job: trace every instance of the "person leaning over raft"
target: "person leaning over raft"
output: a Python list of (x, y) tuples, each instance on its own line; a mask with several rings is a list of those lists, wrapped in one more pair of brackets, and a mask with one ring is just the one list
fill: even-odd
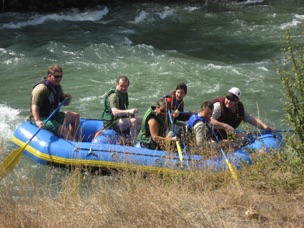
[[(217, 130), (216, 132), (218, 139), (228, 139), (227, 131), (234, 133), (235, 129), (239, 126), (242, 121), (247, 122), (252, 125), (260, 129), (275, 132), (274, 128), (270, 127), (259, 119), (256, 118), (247, 112), (246, 112), (243, 104), (240, 100), (241, 96), (241, 92), (239, 88), (233, 86), (228, 92), (225, 97), (220, 97), (216, 98), (212, 101), (214, 105), (213, 113), (211, 118), (211, 122)], [(236, 145), (240, 145), (247, 141), (247, 134), (242, 133), (238, 133), (236, 141), (235, 140)]]
[[(32, 123), (36, 125), (40, 128), (44, 128), (48, 130), (57, 135), (61, 136), (66, 139), (72, 140), (76, 140), (77, 131), (78, 131), (80, 117), (78, 113), (74, 112), (57, 112), (45, 125), (43, 121), (47, 119), (50, 115), (58, 106), (60, 101), (61, 102), (66, 98), (67, 98), (64, 104), (65, 106), (69, 105), (72, 98), (71, 94), (65, 94), (60, 84), (62, 80), (63, 74), (63, 69), (59, 66), (55, 65), (48, 68), (47, 76), (42, 78), (37, 84), (35, 84), (32, 90), (31, 105), (31, 114), (30, 119)], [(69, 128), (65, 127), (68, 123)]]
[(169, 137), (165, 137), (167, 129), (165, 123), (167, 115), (167, 103), (165, 98), (163, 98), (158, 101), (156, 106), (151, 106), (146, 112), (143, 118), (140, 131), (138, 135), (138, 140), (140, 141), (140, 145), (145, 148), (154, 149), (163, 149), (166, 145), (176, 141), (176, 139)]
[(129, 79), (125, 76), (118, 76), (116, 83), (116, 87), (111, 88), (107, 93), (104, 100), (103, 105), (102, 117), (100, 118), (103, 120), (105, 125), (105, 129), (112, 129), (116, 131), (121, 133), (130, 132), (131, 138), (136, 139), (140, 126), (141, 122), (141, 118), (135, 117), (135, 114), (138, 113), (138, 108), (128, 109), (129, 104), (128, 95), (128, 88), (130, 84)]
[[(214, 139), (213, 131), (213, 127), (210, 122), (214, 107), (213, 103), (210, 101), (204, 101), (201, 106), (199, 113), (196, 113), (191, 116), (188, 122), (188, 126), (190, 130), (190, 132), (194, 134), (196, 148), (201, 148), (205, 149), (209, 147), (215, 148), (218, 145), (217, 140)], [(223, 147), (229, 148), (230, 144), (228, 140), (221, 140), (218, 146)]]
[(193, 114), (190, 118), (188, 122), (188, 126), (192, 133), (194, 134), (195, 138), (195, 142), (196, 146), (200, 147), (208, 145), (213, 142), (215, 142), (213, 139), (212, 130), (212, 126), (210, 123), (210, 119), (212, 115), (213, 111), (213, 103), (209, 101), (204, 101), (201, 106), (199, 113)]

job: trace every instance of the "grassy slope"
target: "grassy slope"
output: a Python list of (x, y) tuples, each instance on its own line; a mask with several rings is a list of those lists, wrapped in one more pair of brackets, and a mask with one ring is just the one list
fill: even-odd
[(123, 171), (104, 176), (81, 172), (77, 169), (61, 173), (62, 179), (58, 181), (58, 169), (49, 168), (48, 179), (37, 181), (37, 173), (27, 177), (22, 176), (12, 182), (10, 175), (2, 180), (0, 192), (0, 227), (144, 227), (300, 227), (304, 222), (304, 192), (301, 173), (297, 173), (287, 161), (284, 154), (270, 157), (264, 156), (254, 165), (237, 172), (240, 184), (234, 183), (229, 172), (221, 173), (212, 173), (200, 172), (184, 177), (176, 175), (164, 176)]

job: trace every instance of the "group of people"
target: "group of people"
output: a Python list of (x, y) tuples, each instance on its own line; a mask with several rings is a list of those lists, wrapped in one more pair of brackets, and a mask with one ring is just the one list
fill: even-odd
[[(197, 113), (184, 111), (184, 98), (187, 93), (187, 86), (183, 83), (178, 84), (171, 94), (166, 95), (158, 100), (154, 106), (149, 107), (142, 118), (136, 116), (138, 109), (136, 108), (129, 109), (128, 87), (130, 86), (130, 82), (127, 76), (119, 76), (116, 82), (116, 86), (110, 89), (107, 93), (103, 101), (101, 118), (104, 122), (105, 129), (112, 129), (122, 134), (129, 134), (134, 141), (140, 141), (141, 146), (150, 149), (163, 149), (164, 145), (171, 144), (178, 140), (181, 133), (189, 131), (193, 134), (196, 147), (200, 147), (221, 142), (230, 143), (236, 147), (241, 145), (248, 140), (246, 133), (236, 133), (235, 129), (244, 121), (260, 129), (267, 130), (274, 132), (276, 130), (266, 124), (246, 111), (241, 100), (241, 92), (239, 88), (234, 87), (229, 90), (225, 96), (215, 98), (211, 101), (205, 101), (201, 104), (200, 111)], [(73, 97), (69, 94), (65, 94), (60, 84), (63, 76), (63, 69), (59, 66), (55, 65), (48, 68), (47, 76), (42, 78), (32, 89), (31, 110), (31, 115), (30, 120), (40, 128), (44, 128), (66, 139), (77, 140), (77, 133), (80, 117), (78, 113), (74, 112), (57, 112), (55, 116), (46, 123), (43, 123), (48, 117), (58, 106), (61, 102), (65, 101), (64, 105), (68, 105)]]

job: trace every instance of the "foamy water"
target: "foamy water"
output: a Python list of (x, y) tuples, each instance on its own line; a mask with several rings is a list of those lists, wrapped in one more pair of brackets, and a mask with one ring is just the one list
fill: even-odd
[(63, 65), (64, 75), (62, 82), (65, 91), (74, 95), (71, 105), (62, 109), (80, 112), (83, 117), (100, 118), (103, 97), (110, 87), (114, 86), (117, 76), (123, 74), (128, 76), (132, 82), (129, 88), (130, 107), (137, 107), (141, 117), (150, 105), (154, 105), (159, 98), (173, 90), (178, 83), (185, 82), (188, 86), (188, 93), (185, 98), (186, 110), (198, 111), (202, 102), (225, 94), (230, 87), (237, 86), (242, 90), (246, 109), (278, 128), (288, 128), (283, 106), (284, 96), (282, 86), (276, 71), (277, 63), (282, 63), (282, 35), (290, 30), (299, 40), (304, 21), (303, 6), (296, 1), (257, 5), (253, 3), (265, 3), (257, 0), (243, 3), (223, 4), (199, 3), (191, 4), (132, 4), (114, 7), (101, 7), (97, 9), (82, 11), (59, 12), (48, 14), (24, 13), (0, 13), (0, 29), (1, 33), (0, 46), (0, 75), (1, 79), (0, 102), (0, 132), (1, 138), (9, 148), (13, 132), (19, 124), (28, 117), (31, 88), (45, 74), (48, 67), (53, 64)]
[[(0, 104), (0, 141), (5, 147), (3, 153), (6, 153), (6, 151), (11, 149), (12, 148), (11, 139), (12, 136), (14, 131), (21, 122), (22, 121), (23, 121), (22, 117), (19, 116), (20, 112), (19, 110), (15, 109), (12, 108), (4, 104)], [(2, 156), (0, 152), (0, 156), (2, 159)]]
[(24, 27), (41, 25), (47, 21), (75, 21), (73, 22), (80, 21), (97, 21), (102, 19), (109, 11), (107, 7), (104, 8), (99, 10), (87, 12), (82, 13), (77, 10), (74, 11), (67, 15), (63, 13), (49, 14), (48, 15), (36, 14), (32, 16), (28, 19), (29, 18), (23, 18), (27, 20), (18, 22), (14, 22), (4, 23), (0, 28), (3, 29), (20, 29)]

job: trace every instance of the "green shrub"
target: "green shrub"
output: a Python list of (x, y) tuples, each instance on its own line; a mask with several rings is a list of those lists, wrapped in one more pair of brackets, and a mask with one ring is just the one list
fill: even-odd
[(278, 72), (285, 91), (286, 96), (285, 109), (287, 113), (288, 120), (294, 130), (296, 138), (291, 138), (289, 141), (291, 148), (294, 149), (298, 156), (304, 161), (304, 95), (304, 49), (303, 45), (296, 44), (292, 36), (289, 32), (283, 37), (286, 41), (287, 47), (283, 49), (285, 55), (284, 62), (278, 68)]

